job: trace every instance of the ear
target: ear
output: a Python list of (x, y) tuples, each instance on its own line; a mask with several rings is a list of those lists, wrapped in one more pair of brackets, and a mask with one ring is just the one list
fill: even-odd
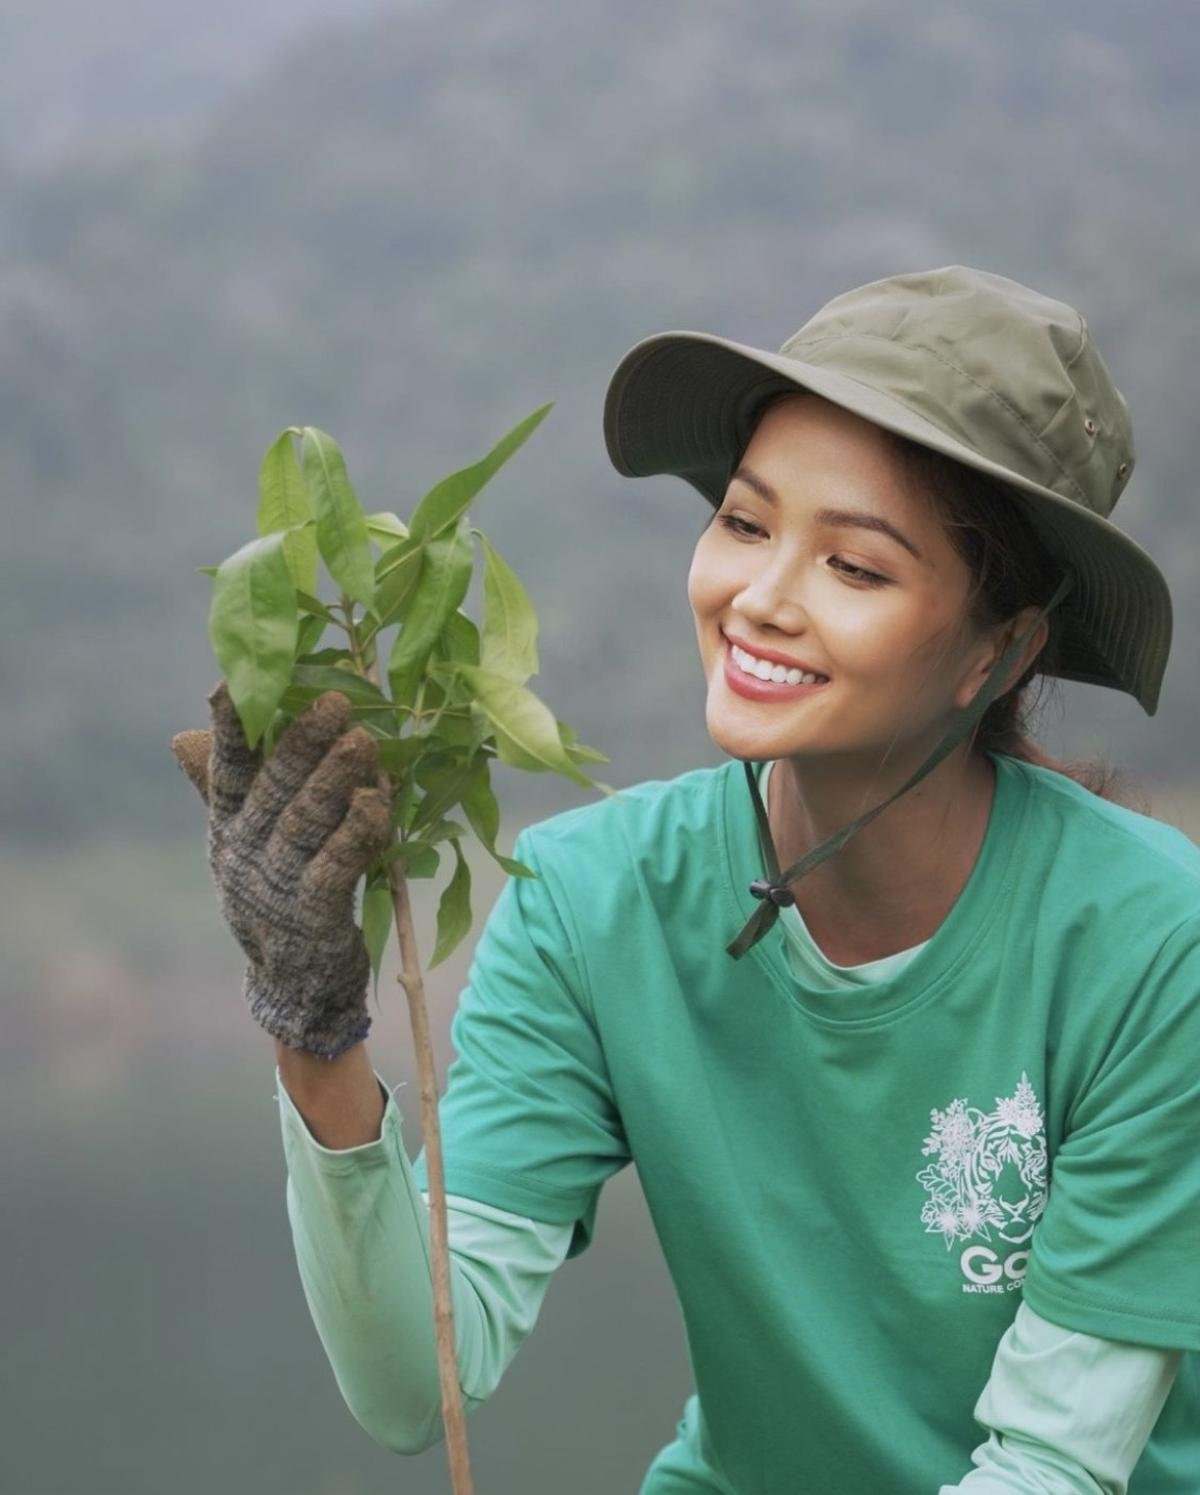
[[(1041, 609), (1034, 603), (1020, 610), (1009, 622), (1000, 626), (980, 644), (980, 658), (960, 686), (955, 704), (961, 708), (969, 706), (1012, 641), (1028, 630)], [(1011, 666), (996, 695), (1001, 695), (1015, 684), (1046, 643), (1049, 633), (1049, 621), (1043, 618)]]

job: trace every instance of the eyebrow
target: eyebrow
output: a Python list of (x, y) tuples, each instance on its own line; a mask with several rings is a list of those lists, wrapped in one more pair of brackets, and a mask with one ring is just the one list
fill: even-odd
[[(918, 560), (925, 560), (917, 547), (900, 531), (887, 520), (868, 511), (831, 508), (821, 508), (814, 516), (816, 523), (831, 526), (863, 528), (883, 534), (893, 539), (907, 550)], [(773, 506), (778, 506), (778, 496), (774, 489), (747, 467), (740, 465), (730, 478), (730, 482), (741, 480), (753, 489), (764, 501)]]

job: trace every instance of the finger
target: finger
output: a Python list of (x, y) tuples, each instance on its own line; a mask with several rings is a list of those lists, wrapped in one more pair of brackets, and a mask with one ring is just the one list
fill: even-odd
[(239, 812), (262, 763), (262, 749), (249, 746), (226, 680), (222, 678), (208, 695), (212, 725), (210, 758), (207, 767), (207, 798), (214, 818), (219, 824)]
[(245, 834), (252, 843), (262, 844), (269, 838), (282, 811), (295, 797), (335, 743), (346, 731), (352, 709), (349, 700), (340, 690), (322, 692), (282, 733), (271, 756), (263, 766), (246, 798), (242, 819)]
[(171, 739), (171, 748), (181, 769), (186, 773), (207, 805), (208, 799), (208, 765), (212, 744), (212, 734), (209, 730), (190, 729), (176, 734)]
[(392, 841), (390, 789), (362, 785), (353, 791), (345, 816), (307, 866), (301, 880), (302, 895), (312, 902), (327, 905), (345, 901), (353, 892), (360, 877)]
[(360, 726), (341, 736), (278, 814), (270, 836), (268, 854), (282, 865), (306, 861), (315, 854), (345, 816), (355, 788), (374, 785), (378, 771), (378, 748), (372, 735)]

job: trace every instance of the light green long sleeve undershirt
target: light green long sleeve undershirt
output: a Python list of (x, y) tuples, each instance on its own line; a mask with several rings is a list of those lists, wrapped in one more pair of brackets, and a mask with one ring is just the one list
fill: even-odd
[[(381, 1078), (375, 1074), (387, 1101), (379, 1139), (349, 1149), (330, 1149), (316, 1141), (275, 1069), (287, 1170), (286, 1203), (301, 1282), (311, 1315), (347, 1408), (373, 1440), (396, 1453), (419, 1453), (443, 1437), (430, 1264), (428, 1194), (419, 1191), (402, 1141), (402, 1116)], [(535, 1321), (553, 1271), (565, 1257), (572, 1228), (522, 1219), (482, 1202), (446, 1196), (456, 1348), (464, 1410), (468, 1414), (490, 1396)]]
[[(428, 1195), (418, 1189), (402, 1139), (402, 1116), (382, 1078), (375, 1074), (386, 1101), (379, 1139), (345, 1150), (324, 1148), (310, 1132), (275, 1068), (287, 1176), (286, 1199), (300, 1279), (313, 1321), (347, 1408), (375, 1442), (406, 1455), (424, 1450), (443, 1438), (430, 1272)], [(935, 1495), (1125, 1495), (1127, 1482), (1161, 1411), (1179, 1366), (1180, 1352), (1121, 1343), (1062, 1329), (1022, 1304), (998, 1345), (992, 1371), (974, 1412), (988, 1436), (969, 1456), (973, 1467), (957, 1485), (941, 1485)], [(554, 1271), (565, 1258), (573, 1227), (537, 1222), (461, 1196), (446, 1196), (456, 1343), (464, 1407), (468, 1414), (490, 1396), (535, 1322)]]

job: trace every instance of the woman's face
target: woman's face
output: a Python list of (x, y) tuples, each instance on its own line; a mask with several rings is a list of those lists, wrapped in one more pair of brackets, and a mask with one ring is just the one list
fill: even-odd
[[(902, 753), (907, 741), (922, 757), (943, 733), (948, 713), (970, 703), (1000, 649), (965, 626), (963, 618), (970, 576), (930, 504), (911, 492), (879, 428), (819, 396), (803, 393), (772, 405), (761, 418), (721, 504), (696, 546), (687, 582), (708, 689), (705, 722), (714, 741), (733, 757), (752, 759), (861, 757), (863, 768), (876, 768), (889, 750)], [(823, 676), (816, 685), (767, 685), (738, 671), (729, 636), (751, 651), (768, 652)]]

